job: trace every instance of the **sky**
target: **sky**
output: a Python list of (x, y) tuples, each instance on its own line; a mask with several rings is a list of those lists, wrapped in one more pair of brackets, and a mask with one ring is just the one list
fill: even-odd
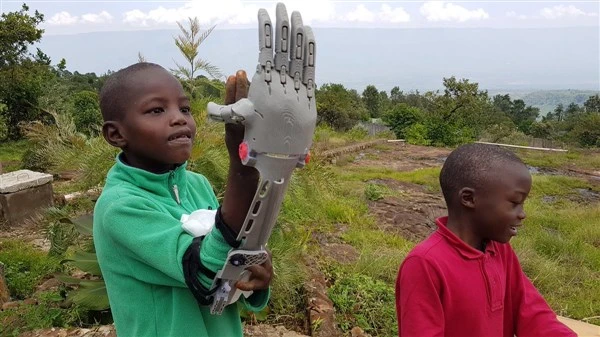
[[(485, 1), (344, 1), (322, 0), (284, 0), (289, 14), (294, 10), (299, 10), (305, 23), (315, 27), (418, 28), (450, 27), (529, 28), (588, 26), (600, 27), (600, 0), (576, 1), (541, 1), (537, 0), (523, 1), (507, 0)], [(37, 10), (44, 14), (46, 20), (42, 25), (47, 35), (71, 34), (102, 31), (145, 30), (160, 29), (177, 29), (176, 22), (196, 16), (202, 25), (208, 27), (216, 24), (216, 29), (254, 28), (257, 21), (256, 16), (259, 8), (266, 8), (274, 21), (275, 1), (213, 0), (171, 1), (135, 0), (0, 0), (0, 12), (18, 11), (24, 1), (28, 4), (31, 10)]]

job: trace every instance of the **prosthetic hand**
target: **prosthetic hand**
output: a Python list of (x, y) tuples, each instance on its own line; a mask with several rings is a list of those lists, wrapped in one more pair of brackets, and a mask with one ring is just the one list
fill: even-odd
[(220, 314), (225, 306), (236, 301), (242, 293), (235, 286), (236, 281), (246, 281), (250, 277), (249, 267), (264, 263), (268, 257), (265, 247), (276, 221), (293, 168), (305, 166), (309, 159), (309, 152), (316, 123), (316, 107), (314, 95), (316, 44), (311, 28), (302, 24), (302, 18), (298, 12), (293, 12), (290, 23), (284, 4), (278, 3), (276, 10), (275, 42), (273, 41), (272, 24), (267, 11), (263, 9), (258, 12), (259, 30), (259, 62), (249, 89), (248, 97), (226, 106), (208, 103), (208, 114), (211, 119), (227, 123), (244, 125), (244, 138), (239, 147), (239, 154), (242, 164), (256, 168), (260, 176), (257, 190), (237, 239), (242, 244), (236, 249), (232, 249), (222, 270), (217, 273), (213, 287), (217, 287), (210, 313)]

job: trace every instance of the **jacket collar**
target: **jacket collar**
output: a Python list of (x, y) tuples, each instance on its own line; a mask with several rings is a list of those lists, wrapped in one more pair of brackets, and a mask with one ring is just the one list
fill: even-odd
[(173, 198), (175, 201), (184, 196), (180, 195), (176, 196), (176, 193), (182, 194), (186, 191), (185, 187), (187, 183), (187, 179), (186, 172), (187, 162), (180, 165), (173, 170), (161, 174), (157, 174), (141, 169), (130, 166), (122, 161), (122, 153), (117, 156), (115, 165), (111, 169), (107, 178), (107, 183), (111, 180), (111, 183), (128, 182), (133, 184), (147, 191), (160, 196)]
[(487, 254), (496, 255), (496, 243), (492, 241), (487, 242), (485, 250), (485, 254), (482, 252), (472, 247), (467, 244), (453, 233), (447, 226), (448, 217), (444, 216), (436, 219), (436, 224), (438, 227), (437, 233), (438, 233), (448, 241), (453, 248), (455, 248), (460, 255), (467, 259), (478, 259), (482, 258)]

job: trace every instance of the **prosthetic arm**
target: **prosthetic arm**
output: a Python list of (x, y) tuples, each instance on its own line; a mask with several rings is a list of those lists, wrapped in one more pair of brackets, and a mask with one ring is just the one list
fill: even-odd
[(290, 23), (284, 4), (278, 3), (276, 9), (276, 36), (273, 42), (272, 23), (266, 10), (260, 9), (258, 13), (259, 29), (259, 63), (249, 88), (248, 97), (226, 106), (208, 103), (208, 113), (210, 118), (221, 122), (242, 124), (245, 130), (243, 142), (239, 145), (239, 153), (242, 164), (256, 168), (260, 176), (258, 187), (237, 239), (241, 243), (239, 247), (230, 250), (223, 269), (217, 272), (213, 286), (216, 291), (211, 308), (211, 314), (220, 314), (226, 305), (237, 301), (242, 292), (234, 287), (238, 280), (247, 280), (250, 275), (246, 269), (253, 265), (264, 263), (268, 257), (265, 247), (274, 226), (293, 170), (297, 167), (302, 167), (309, 161), (309, 153), (316, 122), (316, 109), (314, 90), (316, 44), (311, 28), (303, 25), (299, 12), (293, 12)]

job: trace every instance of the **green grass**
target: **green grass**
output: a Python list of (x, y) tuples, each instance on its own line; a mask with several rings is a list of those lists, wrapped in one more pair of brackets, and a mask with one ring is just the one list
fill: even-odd
[(28, 331), (53, 327), (66, 328), (72, 326), (81, 324), (84, 313), (80, 308), (73, 306), (67, 309), (60, 308), (60, 303), (64, 300), (58, 291), (53, 291), (40, 294), (38, 300), (38, 304), (23, 304), (16, 308), (0, 311), (0, 336), (18, 336), (22, 333)]
[(14, 171), (20, 169), (22, 156), (29, 149), (31, 145), (29, 141), (23, 140), (18, 141), (14, 141), (0, 142), (0, 162), (3, 165), (2, 170), (3, 173)]
[(554, 169), (577, 168), (587, 170), (597, 170), (600, 166), (600, 152), (596, 150), (571, 149), (569, 152), (551, 152), (527, 150), (515, 150), (515, 153), (529, 165), (539, 168), (550, 168)]
[(327, 293), (336, 306), (336, 313), (338, 322), (343, 331), (350, 331), (354, 326), (359, 326), (366, 332), (374, 336), (397, 336), (397, 324), (396, 326), (394, 287), (388, 283), (373, 278), (367, 275), (363, 274), (339, 272), (339, 271), (330, 272), (330, 278), (336, 281)]
[(60, 271), (62, 267), (57, 259), (50, 257), (45, 253), (35, 249), (25, 242), (17, 240), (4, 240), (0, 242), (0, 260), (5, 266), (5, 273), (7, 284), (11, 297), (18, 299), (24, 299), (32, 295), (39, 282), (49, 275), (55, 272)]
[(396, 171), (392, 169), (377, 167), (341, 167), (336, 171), (344, 180), (357, 181), (363, 181), (363, 182), (375, 179), (392, 179), (405, 182), (408, 182), (424, 186), (428, 190), (434, 192), (440, 191), (439, 182), (439, 173), (441, 168), (426, 168), (409, 171)]

